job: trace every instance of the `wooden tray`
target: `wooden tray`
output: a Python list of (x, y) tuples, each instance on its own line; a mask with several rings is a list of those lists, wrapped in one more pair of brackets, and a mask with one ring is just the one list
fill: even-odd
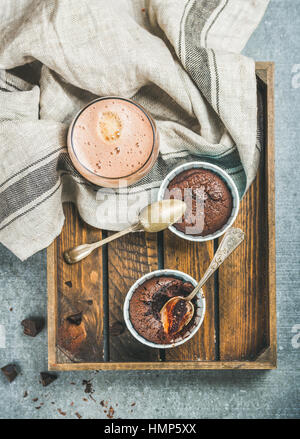
[[(195, 243), (182, 240), (167, 231), (157, 236), (152, 234), (134, 234), (122, 238), (95, 252), (86, 259), (73, 266), (65, 264), (62, 257), (63, 250), (77, 244), (101, 239), (108, 233), (90, 227), (82, 222), (72, 204), (65, 205), (66, 220), (62, 233), (48, 249), (48, 322), (49, 370), (115, 369), (271, 369), (276, 367), (275, 255), (274, 154), (274, 109), (273, 105), (274, 67), (272, 63), (256, 63), (259, 87), (263, 90), (264, 104), (265, 148), (257, 178), (242, 202), (240, 212), (235, 225), (246, 232), (246, 244), (241, 246), (223, 265), (205, 287), (207, 309), (203, 325), (195, 336), (180, 347), (163, 351), (152, 349), (137, 342), (124, 327), (122, 308), (125, 296), (130, 287), (141, 275), (162, 267), (178, 269), (199, 280), (213, 255), (217, 242)], [(81, 324), (70, 323), (67, 317), (82, 312)]]

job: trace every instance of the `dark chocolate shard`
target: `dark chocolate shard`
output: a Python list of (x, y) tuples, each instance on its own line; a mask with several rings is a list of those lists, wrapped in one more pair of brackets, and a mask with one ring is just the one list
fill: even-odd
[(33, 318), (27, 318), (29, 319), (24, 319), (21, 323), (24, 329), (24, 334), (29, 336), (34, 337), (43, 329), (44, 323), (43, 319)]
[(75, 314), (74, 314), (67, 317), (67, 319), (69, 322), (78, 326), (81, 324), (82, 320), (82, 312), (80, 312)]
[(94, 392), (94, 390), (92, 386), (91, 380), (83, 380), (82, 383), (85, 387), (85, 393), (93, 394)]
[(50, 374), (46, 372), (41, 372), (40, 375), (42, 385), (45, 387), (47, 386), (57, 379), (57, 376), (53, 374)]
[(120, 322), (118, 321), (116, 321), (110, 326), (109, 331), (112, 336), (117, 336), (121, 335), (124, 331), (125, 329), (124, 325)]
[(9, 382), (11, 383), (17, 377), (18, 373), (14, 364), (9, 364), (5, 366), (1, 368), (1, 369), (3, 373), (6, 377)]

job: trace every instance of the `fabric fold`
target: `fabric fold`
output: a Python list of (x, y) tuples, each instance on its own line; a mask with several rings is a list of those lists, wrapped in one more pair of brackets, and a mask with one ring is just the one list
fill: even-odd
[[(259, 23), (270, 0), (113, 0), (71, 0), (67, 2), (30, 0), (3, 0), (0, 22), (0, 167), (0, 241), (23, 260), (46, 246), (60, 233), (64, 220), (62, 204), (66, 200), (76, 204), (82, 218), (93, 226), (110, 230), (119, 230), (135, 220), (140, 209), (155, 199), (161, 181), (173, 167), (190, 160), (205, 160), (223, 167), (235, 179), (241, 198), (255, 177), (260, 155), (261, 141), (257, 135), (258, 98), (254, 61), (243, 56), (240, 52)], [(113, 190), (96, 187), (83, 179), (73, 167), (66, 150), (66, 137), (69, 123), (80, 108), (96, 97), (110, 95), (131, 98), (145, 107), (154, 117), (160, 133), (160, 155), (152, 171), (132, 187)], [(32, 84), (25, 80), (30, 76), (30, 63), (39, 63), (39, 75), (32, 75)]]

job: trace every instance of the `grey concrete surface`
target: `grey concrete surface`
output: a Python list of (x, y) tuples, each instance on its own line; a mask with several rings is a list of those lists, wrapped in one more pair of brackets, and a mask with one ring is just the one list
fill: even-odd
[[(0, 375), (0, 418), (75, 418), (77, 411), (84, 418), (107, 418), (100, 401), (105, 400), (115, 411), (114, 418), (277, 418), (299, 418), (300, 412), (299, 377), (300, 331), (299, 270), (300, 264), (299, 203), (300, 175), (299, 171), (300, 103), (300, 78), (294, 72), (300, 72), (300, 0), (272, 0), (263, 21), (249, 42), (243, 53), (258, 60), (272, 60), (276, 62), (276, 210), (278, 341), (278, 369), (274, 371), (225, 371), (105, 372), (84, 372), (60, 373), (56, 382), (45, 388), (39, 385), (38, 372), (47, 369), (47, 336), (45, 330), (34, 339), (22, 335), (19, 321), (29, 314), (46, 316), (46, 252), (42, 251), (23, 263), (4, 248), (0, 246), (0, 326), (0, 330), (6, 334), (6, 348), (0, 348), (0, 366), (13, 361), (21, 368), (21, 373), (11, 385)], [(93, 399), (85, 392), (81, 381), (92, 379)], [(64, 417), (58, 410), (67, 413)], [(23, 396), (26, 390), (29, 396)]]

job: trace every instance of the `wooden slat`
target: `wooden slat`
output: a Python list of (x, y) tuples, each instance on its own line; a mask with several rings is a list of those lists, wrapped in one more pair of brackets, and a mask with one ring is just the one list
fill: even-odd
[[(201, 243), (190, 242), (179, 238), (167, 230), (164, 234), (164, 268), (176, 269), (190, 275), (197, 280), (199, 280), (208, 266), (213, 256), (214, 252), (213, 242)], [(206, 300), (206, 312), (204, 321), (197, 334), (191, 340), (176, 348), (166, 350), (165, 356), (166, 361), (210, 360), (215, 360), (215, 326), (214, 321), (215, 317), (214, 312), (214, 278), (212, 277), (203, 288)]]
[[(159, 359), (159, 354), (158, 350), (150, 348), (134, 339), (134, 338), (125, 327), (123, 315), (123, 306), (126, 294), (134, 282), (143, 275), (158, 268), (158, 263), (157, 238), (156, 234), (133, 233), (108, 244), (108, 275), (109, 297), (109, 327), (111, 328), (109, 332), (109, 348), (111, 361), (155, 361)], [(123, 331), (120, 335), (119, 327)]]
[(266, 131), (265, 142), (265, 186), (264, 191), (266, 196), (265, 203), (265, 212), (267, 219), (267, 229), (266, 234), (267, 246), (266, 250), (267, 268), (267, 292), (269, 304), (268, 314), (269, 318), (269, 360), (274, 367), (276, 367), (277, 361), (277, 340), (276, 317), (276, 253), (275, 230), (275, 131), (274, 123), (275, 117), (274, 98), (275, 64), (272, 62), (256, 62), (256, 68), (257, 74), (261, 77), (262, 72), (265, 72), (261, 80), (266, 84), (265, 91), (266, 102), (265, 103), (265, 127)]
[(52, 242), (52, 243), (47, 249), (47, 292), (48, 296), (47, 309), (48, 343), (48, 365), (49, 371), (54, 364), (58, 363), (56, 352), (57, 319), (57, 239)]
[(220, 360), (251, 360), (258, 359), (262, 362), (266, 357), (275, 367), (276, 363), (276, 324), (275, 301), (275, 231), (274, 222), (275, 218), (274, 201), (274, 143), (273, 132), (274, 110), (273, 93), (274, 67), (272, 63), (257, 63), (257, 71), (259, 78), (269, 87), (265, 87), (265, 121), (266, 135), (260, 169), (255, 181), (242, 201), (240, 211), (235, 225), (243, 229), (246, 234), (246, 242), (232, 254), (230, 258), (219, 270), (219, 297), (220, 307), (219, 311), (220, 337)]
[[(57, 347), (69, 358), (74, 361), (89, 362), (103, 361), (103, 307), (102, 284), (102, 251), (96, 250), (87, 258), (74, 265), (69, 265), (64, 262), (63, 257), (64, 250), (84, 242), (92, 242), (101, 239), (102, 232), (87, 225), (80, 218), (74, 204), (66, 204), (64, 208), (66, 219), (62, 232), (56, 243), (57, 251), (57, 305), (58, 309), (57, 318)], [(70, 322), (69, 316), (82, 312), (82, 321), (78, 325)]]
[(162, 361), (160, 362), (117, 362), (89, 363), (75, 363), (67, 364), (55, 363), (50, 365), (49, 370), (58, 370), (62, 371), (79, 370), (200, 370), (198, 369), (207, 370), (235, 370), (239, 369), (250, 370), (268, 370), (273, 369), (277, 366), (269, 361), (246, 361), (242, 362), (238, 361), (189, 361), (167, 362)]
[(224, 263), (219, 270), (219, 296), (220, 360), (234, 360), (255, 359), (263, 349), (267, 347), (269, 338), (268, 319), (268, 302), (267, 279), (268, 270), (266, 252), (267, 228), (265, 210), (264, 180), (263, 169), (261, 169), (255, 181), (242, 201), (239, 214), (234, 226), (241, 228), (245, 233), (245, 241)]

